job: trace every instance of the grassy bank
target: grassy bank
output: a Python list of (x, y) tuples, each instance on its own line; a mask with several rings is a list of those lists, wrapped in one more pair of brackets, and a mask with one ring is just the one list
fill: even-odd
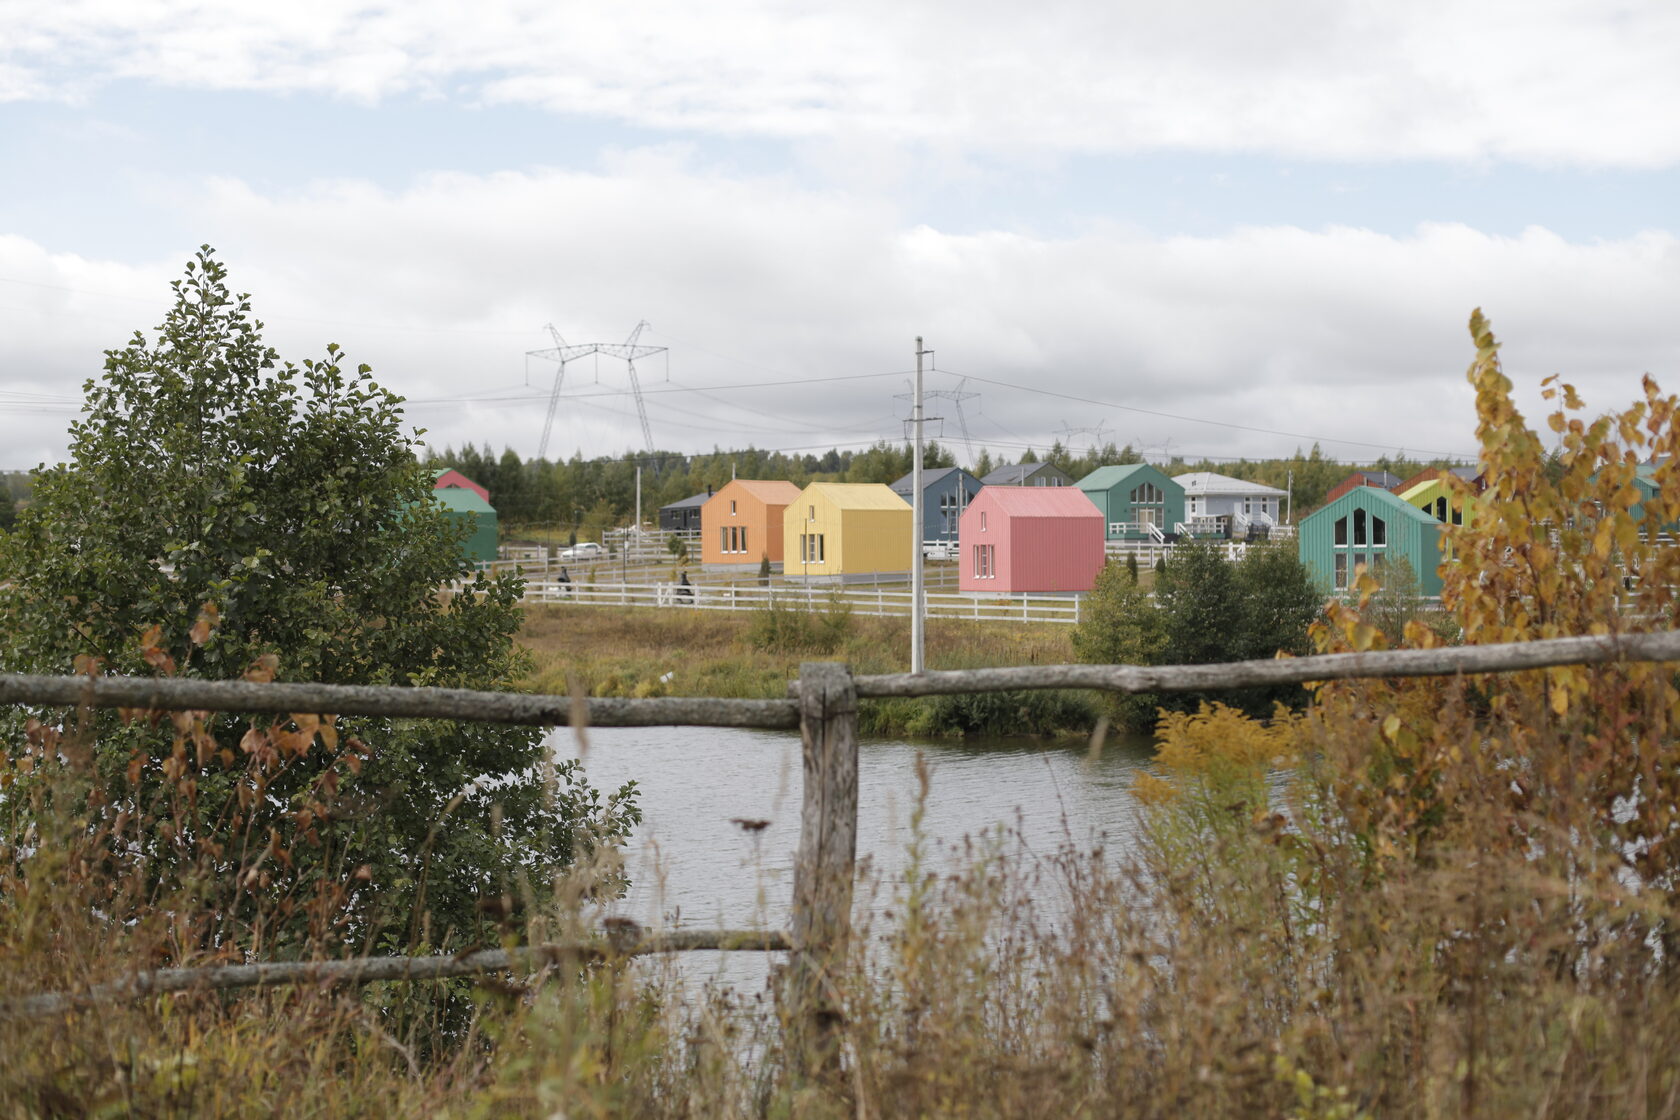
[[(529, 608), (519, 641), (532, 654), (532, 668), (523, 685), (537, 691), (566, 694), (574, 685), (592, 696), (642, 697), (672, 695), (760, 698), (783, 697), (802, 660), (841, 660), (861, 675), (909, 670), (909, 619), (858, 616), (841, 611), (736, 612), (567, 605)], [(1083, 694), (1055, 692), (868, 702), (862, 714), (863, 730), (881, 733), (928, 734), (1085, 732), (1097, 716), (1094, 702)], [(927, 622), (926, 661), (931, 670), (1072, 662), (1071, 627), (1056, 624), (992, 623), (933, 618)]]

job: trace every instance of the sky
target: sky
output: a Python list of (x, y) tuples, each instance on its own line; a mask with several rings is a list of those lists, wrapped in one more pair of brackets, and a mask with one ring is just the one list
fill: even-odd
[(9, 0), (0, 19), (0, 470), (58, 461), (102, 352), (157, 324), (195, 247), (212, 245), (284, 358), (301, 362), (336, 342), (398, 394), (426, 444), (537, 453), (554, 402), (549, 456), (633, 454), (646, 448), (627, 364), (612, 356), (571, 361), (555, 402), (557, 364), (530, 351), (601, 342), (655, 347), (633, 367), (655, 446), (682, 453), (743, 446), (818, 451), (904, 438), (917, 336), (924, 338), (929, 431), (967, 463), (985, 446), (1000, 460), (1051, 444), (1129, 443), (1152, 458), (1270, 457), (1312, 446), (1339, 460), (1475, 455), (1467, 317), (1478, 306), (1490, 317), (1524, 410), (1540, 425), (1539, 381), (1559, 373), (1601, 411), (1635, 399), (1643, 373), (1680, 390), (1680, 5), (1606, 0), (1228, 0), (802, 4), (764, 0), (582, 4), (571, 0), (250, 5), (181, 0)]

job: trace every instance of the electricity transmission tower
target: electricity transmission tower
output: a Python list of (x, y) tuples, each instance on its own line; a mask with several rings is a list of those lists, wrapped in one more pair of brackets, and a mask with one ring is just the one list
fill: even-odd
[[(952, 400), (955, 405), (958, 423), (971, 467), (975, 461), (974, 449), (963, 409), (963, 401), (979, 399), (980, 393), (964, 391), (967, 378), (960, 379), (954, 389), (938, 390), (924, 390), (922, 394), (923, 398), (936, 398)], [(913, 394), (896, 394), (894, 399), (913, 401)], [(923, 417), (927, 421), (943, 421), (944, 417)]]
[(1103, 437), (1107, 424), (1105, 420), (1092, 427), (1072, 427), (1064, 424), (1062, 431), (1065, 441), (1064, 445), (1071, 455), (1073, 449), (1073, 440), (1075, 436), (1087, 435), (1092, 439), (1088, 449), (1088, 454), (1094, 458), (1103, 444)]
[(538, 451), (538, 459), (545, 459), (564, 379), (567, 363), (581, 357), (600, 354), (623, 359), (626, 363), (629, 383), (634, 397), (645, 443), (650, 452), (654, 450), (649, 423), (635, 365), (635, 360), (668, 351), (665, 347), (639, 345), (639, 337), (650, 325), (642, 319), (623, 344), (603, 343), (567, 344), (552, 323), (545, 325), (555, 344), (552, 348), (530, 351), (525, 356), (557, 361), (558, 367), (547, 410)]
[(954, 404), (961, 436), (966, 448), (969, 463), (972, 467), (976, 461), (972, 439), (970, 435), (963, 407), (964, 400), (979, 399), (980, 393), (965, 391), (966, 377), (959, 380), (953, 389), (927, 391), (924, 396), (951, 400)]

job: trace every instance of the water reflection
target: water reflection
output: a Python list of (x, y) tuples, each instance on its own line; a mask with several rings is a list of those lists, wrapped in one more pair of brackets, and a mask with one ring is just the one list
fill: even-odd
[[(632, 779), (638, 783), (644, 819), (626, 850), (633, 888), (616, 912), (648, 925), (781, 928), (787, 924), (793, 859), (799, 836), (800, 744), (797, 734), (705, 728), (591, 729), (585, 767), (591, 783), (608, 790)], [(1125, 851), (1136, 831), (1136, 805), (1128, 791), (1134, 772), (1150, 758), (1147, 740), (1110, 736), (1100, 756), (1091, 759), (1083, 741), (1015, 739), (950, 742), (864, 741), (860, 748), (859, 856), (887, 880), (903, 872), (917, 787), (915, 756), (923, 751), (933, 775), (922, 828), (929, 839), (953, 844), (997, 825), (1017, 826), (1030, 850), (1048, 854), (1067, 841)], [(575, 736), (561, 728), (551, 740), (557, 758), (579, 758)], [(737, 821), (770, 823), (751, 832)]]

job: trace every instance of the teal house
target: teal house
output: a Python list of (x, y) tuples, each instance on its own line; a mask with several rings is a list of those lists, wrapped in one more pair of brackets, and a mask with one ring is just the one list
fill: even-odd
[(1416, 576), (1421, 595), (1432, 597), (1441, 595), (1442, 583), (1438, 570), (1442, 560), (1442, 525), (1435, 517), (1392, 493), (1370, 486), (1356, 486), (1301, 520), (1298, 527), (1298, 556), (1322, 591), (1338, 594), (1347, 591), (1361, 563), (1380, 576), (1381, 568), (1404, 558)]
[(1185, 518), (1186, 500), (1183, 486), (1149, 463), (1100, 467), (1076, 483), (1103, 515), (1107, 540), (1164, 540), (1167, 535), (1178, 533)]
[(432, 496), (453, 523), (469, 526), (469, 533), (462, 545), (464, 559), (472, 563), (493, 561), (497, 558), (498, 540), (498, 519), (496, 511), (487, 501), (472, 490), (463, 487), (450, 486), (432, 490)]

